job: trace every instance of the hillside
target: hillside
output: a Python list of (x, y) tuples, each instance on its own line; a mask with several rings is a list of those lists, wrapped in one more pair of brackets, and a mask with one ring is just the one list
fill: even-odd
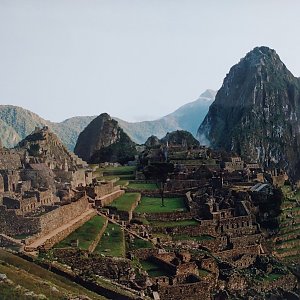
[[(70, 118), (62, 122), (56, 123), (45, 120), (36, 114), (23, 108), (10, 105), (0, 105), (0, 137), (5, 147), (13, 147), (21, 140), (31, 133), (37, 126), (41, 127), (47, 125), (62, 141), (68, 149), (73, 151), (79, 134), (96, 116), (79, 116)], [(214, 91), (208, 90), (195, 101), (187, 104), (181, 107), (174, 112), (160, 119), (152, 121), (136, 122), (128, 122), (115, 118), (121, 127), (129, 136), (133, 141), (140, 144), (145, 142), (150, 135), (155, 135), (161, 138), (168, 132), (180, 129), (187, 130), (195, 135), (199, 125), (204, 118), (208, 110), (209, 106), (213, 101), (215, 95)]]
[(203, 141), (218, 149), (223, 148), (228, 151), (234, 151), (245, 159), (259, 162), (266, 168), (278, 167), (287, 170), (292, 177), (296, 178), (300, 177), (299, 165), (300, 149), (300, 80), (294, 76), (285, 66), (275, 51), (266, 47), (257, 47), (250, 52), (237, 64), (232, 67), (224, 80), (223, 84), (198, 131), (198, 138)]
[(91, 121), (89, 125), (80, 133), (76, 145), (74, 149), (74, 153), (84, 160), (91, 163), (96, 163), (109, 161), (110, 162), (118, 162), (122, 164), (134, 159), (136, 152), (135, 144), (131, 140), (129, 137), (118, 124), (118, 122), (105, 113), (103, 113)]

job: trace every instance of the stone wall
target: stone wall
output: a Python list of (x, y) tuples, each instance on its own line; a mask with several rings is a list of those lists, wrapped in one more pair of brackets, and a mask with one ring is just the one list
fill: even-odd
[(0, 170), (16, 170), (21, 168), (22, 166), (20, 156), (18, 153), (13, 150), (4, 149), (0, 149)]
[(17, 214), (16, 210), (12, 209), (7, 209), (5, 205), (0, 205), (0, 233), (2, 233), (13, 236), (16, 235), (30, 235), (38, 233), (40, 228), (39, 223), (39, 219), (37, 218), (27, 218)]
[(158, 286), (158, 292), (159, 294), (161, 299), (166, 300), (175, 300), (173, 299), (180, 300), (182, 299), (187, 300), (195, 300), (195, 295), (197, 295), (198, 299), (203, 299), (207, 300), (211, 299), (210, 291), (211, 289), (211, 284), (203, 281), (192, 283), (164, 286)]
[(95, 211), (93, 211), (88, 215), (86, 216), (67, 228), (61, 231), (54, 236), (46, 240), (44, 244), (41, 246), (46, 250), (52, 248), (53, 246), (61, 241), (74, 231), (85, 223), (97, 214)]
[(123, 190), (118, 189), (113, 192), (102, 197), (99, 198), (101, 199), (96, 199), (95, 202), (95, 206), (98, 207), (102, 207), (110, 205), (113, 201), (125, 193), (125, 191)]
[(212, 224), (206, 224), (202, 225), (200, 224), (196, 226), (190, 225), (192, 226), (189, 226), (167, 227), (153, 227), (152, 229), (152, 233), (167, 233), (171, 235), (176, 235), (174, 234), (183, 235), (196, 236), (205, 234), (215, 236), (216, 234), (216, 227)]
[(259, 255), (260, 253), (260, 246), (258, 245), (251, 245), (253, 246), (234, 248), (236, 249), (227, 250), (216, 253), (216, 256), (218, 256), (224, 259), (226, 259), (230, 261), (232, 258), (240, 256), (243, 254), (254, 255)]
[(144, 216), (149, 221), (171, 221), (188, 220), (193, 218), (194, 216), (195, 215), (191, 212), (176, 212), (156, 213), (140, 213), (134, 212), (133, 216), (136, 218), (138, 218)]
[(56, 209), (39, 217), (39, 221), (40, 231), (43, 234), (47, 233), (55, 229), (77, 217), (87, 210), (89, 206), (89, 204), (88, 200), (86, 196), (83, 196), (78, 200), (69, 204), (60, 206)]
[(20, 241), (17, 241), (8, 236), (4, 235), (5, 234), (0, 234), (0, 247), (13, 248), (17, 250), (21, 248), (22, 245)]
[(137, 197), (135, 202), (133, 203), (128, 211), (119, 211), (118, 209), (118, 214), (120, 218), (120, 220), (127, 221), (131, 221), (131, 220), (133, 217), (133, 212), (138, 205), (139, 201), (140, 203), (141, 198), (141, 194), (140, 193)]

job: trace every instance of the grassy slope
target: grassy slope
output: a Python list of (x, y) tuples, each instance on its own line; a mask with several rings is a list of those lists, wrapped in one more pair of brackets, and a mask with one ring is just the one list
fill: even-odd
[(137, 207), (135, 211), (139, 213), (159, 213), (168, 212), (183, 211), (187, 211), (184, 201), (182, 198), (165, 198), (165, 205), (163, 208), (161, 205), (161, 198), (142, 197), (141, 202)]
[(157, 190), (158, 188), (156, 184), (152, 183), (131, 183), (133, 182), (129, 183), (128, 188), (139, 190)]
[(129, 211), (133, 204), (137, 199), (139, 195), (139, 193), (125, 193), (120, 197), (114, 200), (110, 205), (110, 206), (115, 207), (120, 211)]
[(70, 247), (70, 242), (79, 239), (79, 248), (84, 249), (88, 249), (88, 248), (92, 243), (103, 226), (105, 222), (105, 218), (97, 215), (88, 221), (72, 233), (65, 239), (56, 245), (55, 247), (59, 248)]
[[(14, 285), (0, 284), (0, 299), (6, 300), (19, 299), (34, 299), (31, 297), (25, 298), (23, 289), (26, 289), (32, 291), (36, 294), (43, 294), (49, 299), (65, 299), (69, 296), (73, 296), (84, 295), (89, 297), (92, 299), (106, 299), (78, 285), (63, 277), (53, 273), (33, 263), (27, 261), (17, 256), (3, 250), (0, 250), (0, 273), (6, 274), (8, 278), (14, 282)], [(23, 288), (18, 291), (14, 290), (16, 285), (19, 285)]]
[(119, 257), (124, 257), (125, 255), (125, 240), (123, 231), (122, 231), (120, 226), (113, 224), (109, 223), (105, 232), (97, 246), (94, 252), (95, 253), (106, 254), (104, 255)]

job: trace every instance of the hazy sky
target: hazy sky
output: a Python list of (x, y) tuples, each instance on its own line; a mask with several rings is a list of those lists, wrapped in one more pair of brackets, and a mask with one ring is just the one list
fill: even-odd
[(219, 89), (228, 69), (255, 46), (265, 45), (275, 49), (283, 61), (295, 76), (300, 76), (300, 1), (296, 0), (235, 0), (202, 1), (198, 0), (47, 0), (0, 0), (0, 104), (9, 104), (18, 105), (31, 110), (52, 121), (59, 121), (75, 115), (97, 115), (103, 112), (131, 121), (156, 118), (171, 112), (180, 106), (196, 99), (206, 88)]

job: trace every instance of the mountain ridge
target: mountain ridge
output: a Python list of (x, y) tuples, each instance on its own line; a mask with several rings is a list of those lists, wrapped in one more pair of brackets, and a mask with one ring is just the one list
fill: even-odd
[[(63, 142), (68, 149), (73, 151), (78, 137), (83, 130), (96, 116), (77, 116), (71, 117), (61, 122), (56, 123), (42, 118), (38, 115), (24, 108), (12, 105), (0, 105), (0, 137), (4, 146), (9, 148), (14, 146), (28, 135), (37, 127), (48, 126)], [(132, 140), (139, 144), (144, 143), (150, 135), (156, 135), (161, 138), (168, 132), (180, 129), (191, 131), (195, 135), (198, 127), (208, 110), (209, 105), (213, 102), (215, 92), (211, 90), (207, 90), (196, 100), (190, 103), (199, 103), (192, 110), (191, 116), (187, 116), (189, 113), (186, 107), (189, 103), (179, 108), (172, 113), (159, 119), (151, 121), (133, 122), (129, 122), (113, 117), (119, 123), (121, 127), (129, 136)], [(198, 114), (197, 121), (188, 121), (194, 119), (193, 114)], [(171, 115), (176, 112), (176, 116)], [(186, 110), (184, 113), (181, 109)]]

